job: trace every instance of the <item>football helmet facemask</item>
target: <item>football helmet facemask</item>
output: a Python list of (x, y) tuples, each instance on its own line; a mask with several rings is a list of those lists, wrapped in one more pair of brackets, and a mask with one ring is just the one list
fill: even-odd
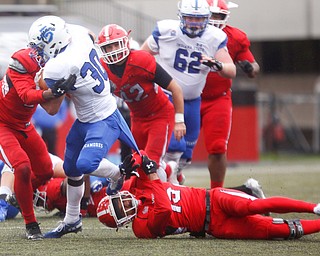
[(128, 32), (120, 26), (115, 24), (111, 24), (102, 28), (99, 34), (97, 43), (102, 53), (102, 57), (104, 61), (108, 64), (115, 64), (125, 59), (130, 53), (129, 38), (130, 31)]
[(71, 40), (71, 36), (68, 31), (65, 21), (59, 17), (55, 16), (44, 16), (35, 21), (31, 26), (29, 30), (28, 41), (28, 46), (32, 49), (30, 53), (30, 57), (36, 61), (40, 67), (43, 67), (48, 60), (55, 57), (65, 49)]
[(191, 37), (201, 36), (203, 33), (209, 21), (210, 13), (208, 4), (206, 0), (181, 0), (178, 4), (178, 16), (180, 19), (180, 27), (182, 31)]
[(207, 1), (209, 5), (211, 15), (209, 23), (211, 25), (213, 25), (221, 29), (223, 29), (227, 24), (228, 19), (230, 15), (230, 12), (228, 6), (225, 2), (224, 0), (207, 0)]
[(97, 216), (100, 222), (108, 227), (115, 228), (121, 227), (133, 220), (137, 213), (138, 201), (133, 194), (127, 191), (121, 191), (114, 195), (108, 195), (103, 198), (99, 203), (97, 209)]
[(46, 211), (47, 213), (47, 206), (46, 202), (47, 198), (47, 193), (45, 191), (41, 191), (38, 189), (37, 188), (33, 195), (33, 203), (34, 209), (38, 212)]

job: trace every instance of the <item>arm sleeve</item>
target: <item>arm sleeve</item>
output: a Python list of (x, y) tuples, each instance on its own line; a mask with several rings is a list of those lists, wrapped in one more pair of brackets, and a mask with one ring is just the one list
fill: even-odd
[(156, 69), (155, 76), (153, 81), (159, 85), (163, 88), (166, 89), (172, 80), (172, 77), (163, 69), (161, 65), (157, 63), (156, 65)]
[(154, 207), (153, 211), (150, 212), (148, 219), (148, 228), (153, 235), (162, 237), (165, 233), (165, 229), (170, 219), (172, 211), (171, 208), (171, 203), (169, 199), (162, 183), (159, 178), (158, 180), (156, 180), (152, 181), (152, 189), (154, 196)]
[(43, 91), (41, 90), (36, 90), (36, 86), (34, 80), (34, 78), (28, 73), (19, 73), (15, 70), (9, 68), (8, 74), (12, 83), (14, 86), (19, 96), (24, 103), (29, 105), (34, 104), (38, 104), (46, 101), (43, 99)]

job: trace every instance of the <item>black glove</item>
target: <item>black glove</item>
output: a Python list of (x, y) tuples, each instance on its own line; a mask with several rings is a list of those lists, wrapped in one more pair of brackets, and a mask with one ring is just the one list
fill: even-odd
[(249, 61), (245, 60), (243, 61), (238, 61), (238, 64), (243, 71), (247, 74), (251, 74), (253, 70), (254, 69), (252, 65)]
[(75, 74), (71, 74), (66, 81), (64, 78), (63, 78), (57, 81), (56, 82), (52, 87), (51, 90), (53, 94), (55, 97), (59, 97), (65, 94), (66, 93), (75, 85), (76, 81), (76, 76)]
[(135, 170), (141, 166), (138, 164), (134, 165), (135, 161), (132, 154), (131, 154), (127, 156), (126, 156), (124, 160), (119, 166), (120, 172), (121, 174), (126, 176), (126, 179), (130, 178), (133, 174), (134, 175), (138, 177), (139, 177), (139, 173)]
[(156, 162), (150, 159), (145, 155), (143, 155), (142, 158), (142, 165), (141, 167), (144, 172), (148, 175), (150, 174), (158, 172), (157, 171), (158, 167)]
[(223, 66), (221, 62), (215, 59), (211, 59), (211, 60), (203, 62), (202, 64), (203, 64), (209, 67), (215, 71), (221, 71), (223, 68)]

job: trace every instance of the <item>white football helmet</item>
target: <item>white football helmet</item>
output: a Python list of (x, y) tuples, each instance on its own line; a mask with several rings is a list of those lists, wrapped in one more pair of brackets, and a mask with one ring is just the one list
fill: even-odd
[(97, 216), (100, 222), (109, 227), (113, 228), (117, 228), (125, 225), (133, 220), (137, 213), (138, 201), (133, 194), (127, 191), (121, 191), (114, 195), (108, 195), (103, 198), (99, 203), (97, 209)]
[(34, 22), (31, 26), (29, 30), (28, 41), (28, 45), (32, 50), (30, 56), (35, 60), (36, 60), (39, 66), (43, 67), (48, 60), (55, 57), (65, 49), (71, 40), (71, 36), (68, 31), (65, 21), (59, 17), (55, 16), (43, 16)]
[[(191, 37), (201, 36), (203, 33), (209, 21), (210, 13), (209, 6), (206, 0), (181, 0), (178, 4), (178, 11), (179, 9), (178, 15), (180, 19), (180, 27), (182, 31)], [(187, 21), (186, 19), (187, 17), (192, 18), (198, 18), (201, 20), (197, 21)]]
[[(99, 34), (97, 43), (101, 50), (103, 60), (108, 64), (114, 64), (119, 62), (123, 60), (128, 56), (130, 52), (129, 39), (128, 37), (130, 32), (128, 33), (125, 29), (118, 25), (114, 24), (110, 24), (103, 27)], [(116, 44), (118, 45), (117, 49), (110, 49), (112, 50), (107, 49), (107, 45)]]
[(228, 18), (229, 20), (230, 12), (228, 6), (224, 0), (207, 0), (207, 1), (209, 5), (211, 15), (209, 23), (211, 25), (213, 25), (221, 29), (223, 29), (227, 24)]

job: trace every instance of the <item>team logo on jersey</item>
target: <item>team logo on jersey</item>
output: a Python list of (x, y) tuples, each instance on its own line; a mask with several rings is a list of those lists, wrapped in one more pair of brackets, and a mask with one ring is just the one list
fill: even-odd
[(55, 31), (55, 28), (53, 27), (48, 27), (46, 26), (40, 29), (40, 34), (37, 38), (38, 40), (42, 40), (44, 42), (48, 44), (51, 42), (52, 42), (53, 38), (53, 31)]
[(170, 36), (171, 35), (172, 36), (176, 36), (176, 30), (171, 30)]

